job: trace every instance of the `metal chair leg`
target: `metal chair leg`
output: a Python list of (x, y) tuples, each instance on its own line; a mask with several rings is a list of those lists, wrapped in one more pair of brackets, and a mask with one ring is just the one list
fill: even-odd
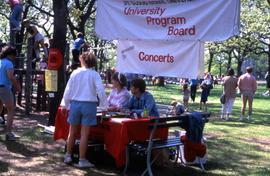
[(179, 156), (181, 164), (184, 164), (182, 165), (186, 166), (186, 164), (183, 160), (184, 153), (183, 152), (183, 148), (182, 150), (180, 145), (179, 148)]
[(128, 173), (127, 172), (129, 164), (129, 148), (130, 147), (126, 146), (126, 156), (125, 167), (123, 173), (124, 176)]
[(202, 161), (200, 157), (198, 157), (198, 158), (202, 172), (205, 172), (205, 169)]
[[(181, 152), (180, 152), (180, 146), (178, 146), (176, 147), (176, 157), (174, 162), (176, 164), (179, 158), (179, 155), (181, 155)], [(180, 157), (181, 157), (181, 156)]]
[[(150, 159), (149, 163), (150, 163), (148, 166), (148, 160), (147, 163), (147, 167), (141, 175), (142, 176), (144, 176), (148, 171), (149, 176), (153, 176), (151, 165), (153, 164), (161, 153), (162, 152), (158, 152), (156, 156), (152, 159), (152, 162)], [(151, 154), (150, 157), (151, 159)]]

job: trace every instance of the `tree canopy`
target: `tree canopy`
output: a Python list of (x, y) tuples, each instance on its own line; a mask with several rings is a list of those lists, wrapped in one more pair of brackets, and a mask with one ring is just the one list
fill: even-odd
[[(226, 41), (217, 43), (208, 43), (206, 49), (208, 52), (205, 57), (208, 64), (207, 70), (217, 75), (220, 71), (219, 67), (222, 67), (222, 73), (226, 72), (226, 68), (232, 67), (236, 69), (238, 74), (241, 74), (241, 67), (243, 62), (248, 58), (252, 58), (256, 65), (258, 74), (264, 74), (268, 69), (270, 72), (270, 37), (270, 0), (241, 0), (241, 32), (239, 36), (236, 36)], [(75, 39), (78, 32), (82, 32), (85, 36), (86, 40), (97, 55), (100, 60), (98, 68), (102, 70), (106, 67), (107, 62), (113, 60), (109, 63), (114, 63), (115, 55), (115, 47), (113, 42), (109, 41), (104, 41), (97, 38), (94, 31), (94, 26), (96, 11), (95, 0), (59, 0), (64, 2), (57, 8), (61, 9), (54, 15), (55, 11), (53, 9), (54, 3), (58, 3), (54, 0), (45, 0), (41, 1), (37, 0), (25, 0), (23, 17), (24, 19), (28, 18), (32, 23), (38, 27), (47, 38), (51, 38), (55, 37), (53, 33), (56, 29), (54, 26), (58, 24), (57, 17), (61, 23), (61, 18), (65, 19), (59, 12), (65, 12), (66, 18), (66, 26), (59, 26), (59, 30), (63, 28), (61, 36), (65, 35), (67, 43), (71, 43)], [(2, 41), (8, 41), (9, 24), (8, 20), (10, 10), (8, 5), (4, 3), (4, 0), (1, 0), (0, 15), (0, 33)], [(110, 49), (103, 50), (104, 48), (112, 48)]]

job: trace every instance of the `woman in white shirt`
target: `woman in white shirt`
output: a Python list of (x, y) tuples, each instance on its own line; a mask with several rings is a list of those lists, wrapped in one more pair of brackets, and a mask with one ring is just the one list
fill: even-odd
[(68, 118), (68, 122), (70, 125), (69, 135), (67, 141), (67, 152), (65, 156), (64, 163), (72, 163), (71, 155), (72, 151), (76, 138), (76, 134), (81, 126), (80, 151), (79, 162), (76, 166), (81, 168), (88, 167), (93, 167), (94, 165), (89, 162), (86, 158), (87, 145), (90, 127), (97, 124), (96, 115), (97, 110), (98, 98), (100, 102), (99, 106), (107, 108), (108, 105), (104, 88), (100, 75), (93, 68), (96, 64), (96, 59), (94, 55), (90, 53), (84, 53), (79, 57), (81, 67), (73, 71), (68, 82), (66, 86), (61, 104), (62, 108), (62, 113), (66, 116), (66, 109), (70, 109)]
[(108, 99), (109, 106), (108, 110), (111, 111), (119, 111), (124, 108), (127, 108), (131, 96), (130, 95), (126, 87), (127, 83), (127, 79), (126, 79), (125, 75), (118, 72), (117, 72), (113, 74), (112, 79), (113, 88), (109, 95), (107, 101)]

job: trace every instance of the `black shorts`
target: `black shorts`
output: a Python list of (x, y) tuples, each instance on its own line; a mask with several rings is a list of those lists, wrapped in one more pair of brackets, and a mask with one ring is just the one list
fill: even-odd
[(80, 63), (79, 60), (80, 51), (76, 49), (73, 49), (72, 51), (73, 59), (73, 63), (78, 64), (76, 63)]

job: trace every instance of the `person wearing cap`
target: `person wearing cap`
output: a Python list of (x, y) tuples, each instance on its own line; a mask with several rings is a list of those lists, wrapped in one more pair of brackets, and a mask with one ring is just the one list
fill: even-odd
[(242, 105), (240, 119), (242, 121), (245, 114), (246, 107), (247, 101), (249, 106), (249, 107), (247, 120), (251, 121), (252, 109), (253, 100), (255, 93), (257, 89), (257, 83), (255, 78), (252, 74), (253, 68), (249, 66), (249, 67), (246, 68), (246, 73), (240, 76), (238, 80), (238, 87), (240, 91), (242, 99)]
[(130, 96), (129, 92), (126, 87), (127, 83), (127, 79), (126, 79), (125, 75), (118, 72), (115, 72), (112, 77), (112, 82), (113, 88), (109, 95), (107, 99), (109, 104), (109, 106), (108, 110), (111, 111), (118, 111), (123, 110), (123, 109), (128, 107), (128, 104), (131, 96)]

